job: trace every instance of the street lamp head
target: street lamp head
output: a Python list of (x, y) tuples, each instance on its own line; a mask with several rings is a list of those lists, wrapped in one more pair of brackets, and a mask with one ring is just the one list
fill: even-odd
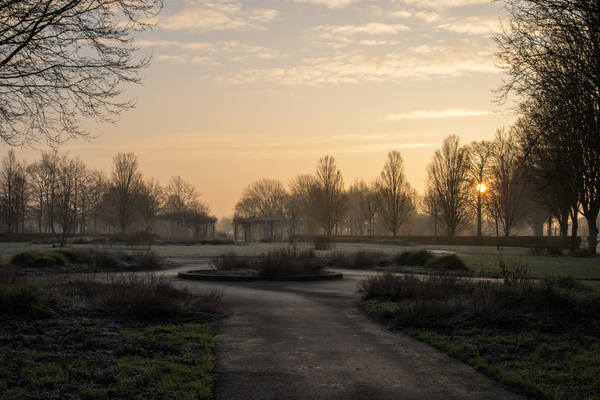
[(486, 190), (486, 186), (483, 182), (477, 185), (477, 192), (478, 190), (481, 194), (482, 193)]

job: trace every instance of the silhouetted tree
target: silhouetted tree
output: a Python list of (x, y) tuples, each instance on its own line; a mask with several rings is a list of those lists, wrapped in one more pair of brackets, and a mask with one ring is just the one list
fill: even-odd
[(393, 150), (388, 153), (387, 160), (377, 182), (377, 190), (379, 198), (379, 215), (382, 220), (395, 238), (402, 224), (406, 222), (415, 210), (415, 200), (416, 194), (407, 180), (404, 171), (403, 160), (399, 151)]
[(434, 204), (439, 205), (440, 213), (440, 223), (448, 236), (455, 236), (467, 227), (467, 222), (469, 201), (471, 188), (469, 184), (468, 175), (470, 167), (468, 148), (460, 146), (460, 138), (456, 135), (449, 135), (444, 140), (441, 149), (436, 150), (426, 169), (426, 189), (435, 199)]
[(8, 153), (2, 160), (0, 171), (0, 212), (6, 233), (14, 233), (19, 231), (19, 225), (23, 228), (27, 204), (29, 197), (29, 191), (27, 179), (26, 168), (23, 164), (17, 160), (13, 149), (9, 149)]
[(341, 173), (338, 169), (334, 158), (328, 155), (318, 160), (316, 171), (316, 179), (310, 191), (310, 201), (313, 214), (327, 235), (331, 235), (336, 227), (343, 219), (347, 204), (347, 198), (344, 186), (344, 180)]
[(355, 213), (359, 214), (359, 219), (367, 224), (368, 228), (368, 235), (373, 235), (373, 223), (378, 213), (379, 207), (379, 196), (377, 188), (377, 183), (374, 181), (367, 183), (363, 180), (359, 180), (357, 179), (349, 189), (349, 192), (352, 196), (353, 201), (355, 205)]
[(134, 32), (152, 28), (151, 18), (157, 14), (156, 0), (43, 0), (29, 1), (5, 0), (0, 3), (0, 139), (11, 145), (28, 144), (43, 139), (52, 144), (59, 144), (67, 138), (77, 136), (89, 136), (79, 126), (79, 116), (108, 121), (123, 111), (133, 107), (133, 102), (124, 102), (119, 98), (125, 83), (137, 83), (141, 80), (137, 75), (138, 70), (148, 65), (150, 58), (134, 59), (134, 53), (137, 49), (133, 44)]
[[(491, 141), (483, 141), (479, 142), (475, 141), (469, 145), (470, 164), (469, 175), (469, 182), (472, 190), (470, 192), (476, 197), (472, 202), (477, 214), (477, 220), (476, 235), (482, 237), (482, 209), (483, 211), (482, 199), (485, 194), (485, 190), (490, 183), (489, 175), (490, 161), (493, 151), (493, 147)], [(483, 190), (481, 185), (483, 185)]]
[(244, 188), (241, 197), (235, 207), (236, 213), (244, 218), (261, 217), (279, 217), (283, 216), (284, 210), (284, 205), (286, 198), (286, 191), (284, 185), (278, 180), (264, 178), (253, 182)]
[(138, 168), (137, 155), (131, 153), (118, 153), (113, 159), (113, 168), (105, 190), (103, 201), (103, 207), (106, 221), (117, 228), (121, 234), (125, 234), (128, 228), (139, 218), (140, 213), (140, 193), (142, 192), (143, 184), (142, 174)]
[(600, 6), (597, 2), (583, 1), (568, 2), (561, 0), (505, 0), (505, 8), (510, 16), (509, 23), (495, 39), (499, 46), (499, 64), (508, 76), (499, 89), (499, 100), (504, 101), (511, 95), (515, 95), (519, 111), (543, 127), (560, 127), (561, 129), (544, 129), (537, 132), (549, 141), (560, 145), (569, 165), (574, 168), (577, 195), (581, 210), (588, 223), (589, 229), (590, 250), (595, 254), (598, 229), (596, 221), (600, 210), (600, 134), (600, 121), (597, 117), (600, 113), (600, 20)]
[(526, 211), (525, 198), (526, 194), (521, 168), (521, 153), (515, 137), (512, 131), (502, 128), (497, 130), (492, 145), (493, 150), (491, 154), (489, 178), (489, 190), (486, 196), (493, 197), (490, 203), (494, 205), (494, 213), (501, 225), (503, 230), (504, 236), (509, 236), (513, 231), (518, 223), (524, 218)]

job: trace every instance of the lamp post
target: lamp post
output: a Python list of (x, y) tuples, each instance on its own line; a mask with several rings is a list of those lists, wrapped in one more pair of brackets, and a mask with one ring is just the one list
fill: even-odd
[(477, 185), (478, 198), (477, 213), (477, 237), (481, 237), (482, 235), (482, 207), (481, 200), (483, 192), (485, 192), (486, 188), (486, 185), (482, 182), (478, 184)]

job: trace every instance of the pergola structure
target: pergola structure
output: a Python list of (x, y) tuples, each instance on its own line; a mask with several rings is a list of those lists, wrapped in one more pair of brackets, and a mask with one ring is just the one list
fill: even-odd
[[(244, 232), (243, 237), (243, 242), (254, 242), (255, 240), (266, 239), (276, 239), (283, 240), (284, 236), (284, 224), (289, 222), (288, 234), (300, 234), (300, 220), (296, 218), (264, 217), (257, 217), (255, 218), (250, 218), (234, 220), (234, 241), (238, 242), (238, 226), (241, 226)], [(262, 235), (258, 234), (261, 232), (255, 232), (255, 226), (262, 226)], [(296, 232), (290, 232), (293, 228)]]
[[(161, 225), (164, 226), (161, 222), (166, 222), (166, 237), (170, 239), (188, 239), (188, 229), (194, 227), (196, 230), (196, 237), (200, 233), (197, 231), (201, 231), (203, 236), (208, 238), (215, 237), (215, 230), (216, 218), (204, 215), (188, 215), (184, 216), (180, 215), (164, 215), (148, 219), (148, 226), (147, 230), (152, 234), (156, 234), (159, 238), (161, 235)], [(186, 219), (188, 223), (186, 226)]]

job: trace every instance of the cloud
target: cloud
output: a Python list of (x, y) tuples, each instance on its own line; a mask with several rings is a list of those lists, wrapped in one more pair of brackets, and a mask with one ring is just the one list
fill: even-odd
[(278, 10), (268, 9), (245, 9), (241, 2), (220, 2), (199, 1), (195, 2), (191, 2), (189, 6), (175, 14), (167, 16), (158, 24), (158, 27), (165, 30), (181, 30), (188, 29), (198, 31), (227, 30), (246, 30), (250, 29), (259, 30), (265, 29), (262, 25), (276, 18), (278, 14)]
[(423, 140), (422, 134), (420, 140), (404, 135), (396, 133), (374, 134), (351, 134), (324, 136), (304, 136), (300, 138), (295, 136), (276, 137), (272, 135), (257, 133), (248, 134), (244, 133), (171, 132), (148, 137), (141, 141), (135, 141), (128, 143), (128, 147), (135, 148), (141, 159), (151, 155), (153, 160), (176, 160), (195, 159), (199, 157), (210, 158), (229, 158), (233, 157), (242, 159), (289, 158), (312, 156), (319, 157), (325, 154), (362, 153), (381, 152), (396, 149), (431, 147), (437, 147), (439, 143), (429, 143)]
[(289, 85), (301, 85), (322, 86), (328, 84), (368, 82), (390, 82), (411, 79), (428, 79), (434, 77), (460, 76), (475, 73), (499, 73), (494, 64), (496, 48), (493, 43), (480, 44), (466, 40), (451, 42), (439, 42), (432, 45), (426, 45), (408, 48), (399, 52), (378, 55), (362, 50), (339, 53), (331, 57), (308, 58), (303, 60), (304, 64), (287, 68), (254, 69), (246, 70), (229, 77), (216, 77), (215, 80), (236, 84), (268, 82)]
[[(312, 37), (322, 40), (327, 40), (336, 41), (327, 43), (328, 47), (341, 48), (354, 43), (365, 46), (393, 45), (399, 43), (396, 41), (380, 40), (370, 39), (376, 36), (381, 37), (388, 37), (402, 33), (411, 30), (406, 25), (398, 24), (368, 23), (369, 24), (357, 25), (325, 26), (319, 26), (312, 28), (317, 33)], [(369, 39), (357, 39), (356, 36), (368, 36)]]
[(315, 4), (319, 5), (323, 5), (331, 9), (340, 9), (344, 8), (349, 5), (357, 2), (362, 0), (293, 0), (294, 2)]
[(434, 22), (440, 19), (440, 15), (434, 12), (428, 12), (422, 11), (415, 14), (415, 17), (422, 19), (426, 22), (429, 23)]
[(489, 15), (484, 15), (465, 18), (444, 24), (438, 26), (439, 28), (457, 33), (476, 35), (485, 35), (500, 32), (500, 14), (487, 14)]
[(397, 18), (408, 18), (412, 17), (412, 13), (407, 11), (395, 11), (387, 14), (388, 17)]
[[(231, 53), (235, 52), (242, 53), (232, 57), (229, 60), (236, 61), (245, 60), (251, 56), (263, 59), (271, 59), (283, 56), (276, 50), (260, 46), (255, 46), (242, 43), (235, 41), (223, 41), (210, 43), (208, 42), (189, 42), (191, 43), (172, 41), (156, 41), (147, 40), (137, 42), (137, 44), (143, 47), (164, 48), (168, 49), (173, 48), (204, 53), (216, 53), (227, 52)], [(166, 55), (160, 54), (156, 56), (158, 61), (164, 61), (181, 63), (188, 62), (216, 65), (224, 65), (210, 57), (203, 56), (191, 58), (189, 55)]]
[(382, 121), (392, 121), (408, 119), (435, 119), (444, 118), (463, 117), (480, 116), (489, 115), (490, 111), (476, 110), (450, 109), (440, 111), (425, 111), (421, 110), (403, 114), (390, 114), (384, 117)]
[(452, 8), (462, 7), (472, 5), (481, 4), (485, 4), (489, 3), (489, 0), (402, 0), (405, 4), (418, 7), (425, 8), (429, 8), (438, 10)]
[(411, 30), (406, 25), (398, 24), (388, 25), (390, 24), (376, 23), (367, 23), (369, 24), (357, 25), (329, 26), (320, 26), (313, 28), (321, 33), (336, 35), (347, 37), (360, 34), (375, 35), (392, 35)]

